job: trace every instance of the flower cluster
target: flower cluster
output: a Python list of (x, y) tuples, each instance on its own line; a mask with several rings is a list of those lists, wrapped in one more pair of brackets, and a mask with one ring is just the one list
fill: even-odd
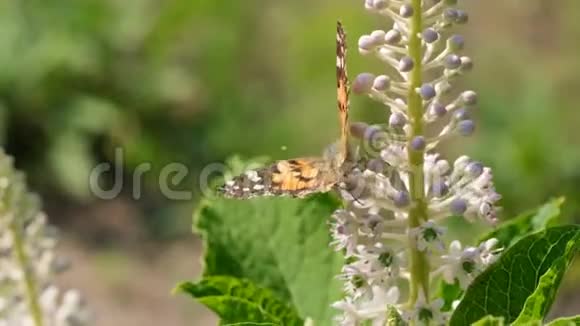
[(479, 220), (495, 223), (498, 209), (495, 204), (500, 198), (494, 188), (491, 169), (463, 155), (451, 163), (432, 151), (441, 141), (453, 136), (470, 136), (476, 128), (470, 113), (477, 104), (477, 94), (472, 91), (456, 92), (452, 86), (455, 79), (473, 68), (472, 59), (462, 54), (465, 39), (459, 35), (448, 36), (446, 32), (451, 26), (468, 22), (467, 12), (456, 8), (457, 0), (365, 0), (365, 8), (372, 13), (387, 17), (393, 26), (387, 30), (376, 30), (359, 38), (358, 47), (361, 55), (378, 57), (393, 73), (380, 75), (361, 73), (353, 80), (352, 91), (357, 94), (367, 95), (386, 106), (390, 115), (386, 125), (352, 124), (352, 135), (361, 139), (363, 149), (358, 166), (350, 172), (342, 190), (345, 207), (335, 212), (331, 224), (335, 250), (344, 251), (347, 258), (340, 277), (344, 282), (345, 298), (333, 305), (343, 312), (339, 319), (341, 325), (384, 324), (389, 307), (395, 307), (404, 319), (414, 324), (439, 325), (445, 323), (448, 312), (442, 312), (443, 300), (429, 295), (430, 283), (439, 280), (466, 288), (474, 277), (497, 257), (496, 240), (492, 239), (478, 246), (465, 248), (456, 240), (447, 246), (442, 220), (450, 216), (462, 216), (470, 221)]
[(51, 283), (56, 273), (62, 271), (66, 264), (55, 256), (56, 231), (48, 225), (46, 217), (39, 209), (39, 200), (27, 191), (23, 175), (14, 170), (11, 159), (0, 150), (0, 326), (16, 325), (55, 326), (83, 325), (88, 324), (89, 314), (78, 291), (70, 290), (62, 292)]

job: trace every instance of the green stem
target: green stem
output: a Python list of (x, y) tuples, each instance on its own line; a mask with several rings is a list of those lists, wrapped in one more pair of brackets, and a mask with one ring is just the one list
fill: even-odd
[[(411, 20), (411, 24), (408, 48), (409, 54), (414, 62), (414, 67), (411, 73), (410, 80), (410, 87), (408, 95), (408, 113), (411, 126), (411, 133), (409, 138), (409, 142), (415, 137), (423, 134), (423, 104), (419, 94), (415, 91), (422, 85), (422, 47), (421, 40), (419, 36), (422, 31), (422, 13), (421, 0), (412, 0), (412, 5), (414, 12)], [(412, 206), (409, 212), (409, 228), (414, 228), (419, 226), (423, 221), (427, 220), (427, 212), (425, 200), (424, 177), (423, 167), (424, 161), (424, 151), (416, 151), (407, 146), (407, 152), (411, 170), (409, 178), (409, 183)], [(410, 266), (411, 277), (410, 282), (410, 288), (409, 305), (414, 305), (418, 298), (419, 294), (419, 289), (423, 291), (425, 300), (429, 300), (429, 263), (424, 253), (419, 251), (416, 246), (414, 239), (410, 239), (411, 245), (409, 250), (411, 259)]]
[(35, 326), (43, 326), (42, 318), (42, 314), (39, 302), (38, 301), (38, 293), (34, 276), (29, 266), (28, 256), (25, 251), (22, 232), (22, 228), (17, 217), (13, 217), (14, 220), (10, 223), (10, 228), (13, 236), (14, 244), (14, 248), (18, 262), (24, 275), (25, 286), (28, 305), (29, 309), (34, 321)]

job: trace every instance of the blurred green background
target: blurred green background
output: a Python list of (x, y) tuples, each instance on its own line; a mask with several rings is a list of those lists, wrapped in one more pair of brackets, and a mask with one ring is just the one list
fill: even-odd
[[(204, 165), (223, 161), (235, 153), (247, 158), (264, 155), (278, 158), (317, 153), (336, 137), (334, 64), (335, 20), (342, 19), (352, 44), (348, 63), (351, 77), (363, 71), (381, 72), (377, 60), (360, 56), (354, 49), (358, 36), (377, 28), (387, 28), (385, 22), (364, 12), (362, 0), (226, 1), (196, 0), (52, 0), (0, 1), (0, 142), (28, 175), (30, 186), (42, 195), (51, 220), (62, 229), (62, 253), (73, 260), (74, 267), (60, 282), (82, 289), (94, 309), (98, 325), (160, 325), (208, 325), (214, 321), (212, 315), (185, 299), (170, 296), (170, 290), (178, 280), (193, 278), (199, 273), (200, 242), (190, 235), (190, 215), (200, 197), (198, 177)], [(449, 159), (465, 152), (493, 167), (499, 192), (503, 194), (504, 218), (558, 195), (567, 196), (566, 220), (579, 222), (580, 205), (580, 108), (580, 2), (576, 0), (500, 0), (465, 1), (472, 22), (456, 31), (468, 38), (467, 54), (473, 57), (477, 67), (461, 84), (480, 93), (477, 136), (445, 143), (444, 151)], [(99, 162), (113, 162), (116, 147), (124, 148), (125, 188), (117, 199), (102, 201), (91, 195), (88, 185), (89, 173)], [(168, 162), (181, 162), (189, 168), (188, 178), (175, 187), (194, 190), (192, 201), (169, 201), (161, 196), (157, 179), (161, 168)], [(568, 278), (555, 314), (580, 313), (580, 300), (569, 300), (579, 288), (580, 271), (578, 267)], [(353, 120), (382, 123), (388, 114), (367, 98), (352, 99)], [(152, 163), (153, 171), (146, 174), (140, 201), (131, 199), (131, 172), (142, 162)]]

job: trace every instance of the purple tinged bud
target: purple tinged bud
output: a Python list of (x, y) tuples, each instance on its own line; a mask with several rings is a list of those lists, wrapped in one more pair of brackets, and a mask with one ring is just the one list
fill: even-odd
[(461, 98), (464, 104), (469, 105), (469, 106), (476, 105), (478, 100), (477, 95), (474, 91), (466, 91), (461, 94)]
[(460, 108), (455, 112), (453, 116), (455, 120), (460, 121), (464, 120), (468, 120), (470, 117), (470, 115), (466, 108)]
[(451, 170), (450, 166), (448, 161), (444, 160), (440, 160), (436, 162), (435, 166), (436, 170), (439, 175), (444, 175), (448, 174)]
[(473, 69), (473, 62), (471, 58), (466, 56), (463, 56), (460, 58), (461, 62), (461, 70), (464, 71), (469, 71)]
[(445, 68), (453, 70), (458, 68), (460, 67), (462, 63), (460, 57), (454, 54), (449, 54), (445, 59), (445, 64), (444, 62)]
[(374, 80), (373, 84), (373, 88), (379, 91), (385, 91), (389, 89), (390, 89), (391, 83), (391, 78), (385, 75), (378, 75)]
[(384, 42), (388, 44), (394, 45), (399, 44), (402, 38), (401, 33), (397, 30), (391, 29), (386, 33), (384, 38)]
[(404, 4), (400, 7), (399, 14), (400, 16), (404, 18), (409, 18), (413, 16), (414, 11), (412, 6), (408, 4)]
[(436, 42), (439, 38), (439, 33), (432, 28), (428, 28), (424, 30), (422, 34), (422, 37), (425, 42), (429, 44)]
[(377, 46), (376, 45), (373, 38), (371, 36), (367, 35), (364, 35), (360, 37), (358, 41), (358, 48), (364, 50), (369, 51), (375, 48)]
[(374, 0), (365, 0), (365, 9), (369, 10), (373, 10), (374, 8), (373, 4)]
[(405, 191), (401, 191), (397, 193), (396, 193), (393, 199), (393, 201), (396, 207), (401, 208), (408, 206), (410, 202), (410, 198), (408, 193)]
[(471, 159), (467, 156), (463, 155), (456, 159), (454, 163), (454, 169), (459, 170), (463, 170), (471, 161)]
[(465, 40), (463, 36), (457, 34), (452, 36), (447, 40), (447, 47), (453, 52), (455, 52), (463, 50), (465, 46)]
[(352, 87), (353, 92), (360, 95), (362, 94), (366, 94), (370, 92), (373, 85), (374, 80), (375, 76), (373, 74), (369, 73), (362, 73), (357, 76), (353, 82)]
[(450, 210), (452, 214), (457, 215), (463, 215), (467, 209), (467, 202), (463, 199), (459, 198), (455, 198), (451, 203), (450, 206)]
[(457, 10), (452, 8), (447, 8), (443, 13), (443, 18), (445, 21), (446, 22), (451, 23), (456, 21), (458, 14)]
[(397, 112), (393, 113), (392, 113), (389, 118), (389, 124), (391, 127), (398, 128), (403, 128), (407, 122), (407, 121), (406, 117), (402, 114)]
[(483, 173), (484, 167), (482, 163), (478, 162), (472, 162), (468, 164), (466, 168), (466, 172), (470, 174), (473, 178), (477, 178), (478, 177)]
[(371, 0), (373, 8), (377, 10), (381, 10), (387, 8), (389, 4), (389, 1), (387, 0)]
[(386, 35), (385, 31), (381, 30), (375, 30), (370, 34), (370, 38), (373, 40), (374, 44), (378, 45), (384, 43), (385, 41), (385, 35)]
[(448, 186), (445, 182), (441, 181), (436, 181), (438, 182), (434, 182), (431, 187), (431, 192), (434, 197), (442, 197), (446, 195), (449, 191), (449, 187)]
[(379, 126), (375, 125), (369, 125), (365, 130), (363, 139), (366, 141), (371, 142), (371, 144), (374, 142), (380, 142), (384, 135), (383, 131)]
[(355, 137), (361, 139), (363, 139), (365, 135), (365, 132), (369, 126), (369, 125), (363, 122), (355, 122), (351, 124), (350, 129), (350, 133)]
[(424, 137), (422, 136), (416, 136), (411, 140), (410, 145), (411, 148), (416, 151), (420, 151), (424, 150), (426, 146), (426, 142)]
[(428, 101), (434, 98), (437, 94), (434, 87), (432, 85), (428, 84), (424, 84), (420, 87), (419, 92), (420, 96), (424, 99), (422, 100)]
[(441, 117), (445, 116), (447, 112), (447, 111), (444, 105), (443, 105), (438, 102), (433, 102), (429, 107), (429, 113), (434, 116)]
[(455, 20), (456, 23), (461, 24), (465, 24), (468, 22), (469, 18), (469, 17), (468, 13), (463, 10), (457, 10), (457, 16)]
[(471, 120), (463, 120), (458, 123), (457, 129), (459, 134), (463, 136), (470, 136), (474, 133), (475, 129), (475, 123)]
[(371, 159), (367, 164), (367, 169), (374, 172), (378, 173), (382, 173), (384, 171), (385, 163), (380, 159)]
[(405, 56), (399, 61), (398, 70), (402, 72), (410, 72), (414, 67), (414, 62), (412, 58), (408, 56)]

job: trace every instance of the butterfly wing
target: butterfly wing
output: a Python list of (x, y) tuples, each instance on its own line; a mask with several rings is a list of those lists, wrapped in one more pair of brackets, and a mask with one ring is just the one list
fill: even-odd
[(340, 21), (337, 22), (336, 49), (336, 60), (337, 94), (337, 101), (339, 116), (341, 136), (340, 137), (340, 151), (344, 159), (346, 159), (349, 151), (348, 139), (349, 131), (349, 85), (347, 73), (346, 56), (347, 49), (346, 40), (346, 35)]
[(328, 192), (337, 181), (335, 174), (333, 174), (328, 162), (320, 158), (298, 158), (274, 162), (269, 166), (259, 169), (247, 171), (227, 182), (217, 191), (225, 197), (243, 199), (261, 196), (283, 196), (302, 197), (317, 192)]

